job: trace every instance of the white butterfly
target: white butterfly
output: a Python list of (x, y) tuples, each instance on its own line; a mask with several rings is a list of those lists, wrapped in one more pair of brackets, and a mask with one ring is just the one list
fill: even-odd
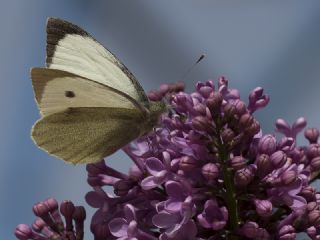
[(165, 105), (161, 102), (153, 102), (149, 101), (142, 87), (132, 74), (114, 55), (78, 26), (63, 20), (50, 17), (47, 22), (47, 68), (34, 68), (30, 71), (36, 99), (42, 118), (36, 122), (32, 129), (32, 138), (38, 146), (49, 153), (68, 162), (75, 164), (96, 162), (109, 155), (138, 137), (150, 131), (157, 122), (160, 115), (165, 109)]

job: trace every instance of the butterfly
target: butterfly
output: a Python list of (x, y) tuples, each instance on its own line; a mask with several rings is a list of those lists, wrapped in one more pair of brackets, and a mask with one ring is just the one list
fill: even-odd
[(167, 108), (162, 101), (155, 102), (149, 101), (142, 87), (130, 71), (108, 50), (99, 43), (89, 34), (78, 26), (64, 20), (49, 17), (47, 24), (46, 68), (31, 68), (31, 76), (35, 97), (41, 116), (32, 128), (32, 137), (34, 141), (40, 148), (57, 157), (69, 163), (76, 164), (97, 162), (110, 155), (135, 139), (149, 132), (157, 123), (160, 116)]

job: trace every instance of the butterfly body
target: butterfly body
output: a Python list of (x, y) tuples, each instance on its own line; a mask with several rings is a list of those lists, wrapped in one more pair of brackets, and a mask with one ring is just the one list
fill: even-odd
[(86, 32), (77, 26), (63, 20), (50, 18), (47, 23), (47, 68), (34, 68), (30, 71), (36, 99), (42, 118), (36, 122), (32, 129), (32, 138), (39, 147), (51, 154), (70, 163), (76, 164), (81, 163), (91, 163), (96, 162), (113, 153), (136, 138), (149, 132), (156, 124), (160, 115), (165, 109), (165, 105), (161, 102), (150, 102), (141, 86), (128, 69), (109, 51), (103, 47)]

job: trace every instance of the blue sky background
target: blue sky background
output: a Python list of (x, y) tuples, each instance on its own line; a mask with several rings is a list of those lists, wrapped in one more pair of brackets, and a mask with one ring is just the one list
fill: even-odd
[[(273, 123), (279, 117), (287, 119), (290, 123), (300, 116), (305, 116), (310, 126), (320, 127), (320, 28), (320, 1), (315, 0), (303, 1), (294, 0), (274, 1), (188, 1), (167, 0), (157, 1), (98, 1), (72, 0), (68, 1), (2, 0), (0, 4), (0, 100), (0, 187), (0, 239), (14, 239), (13, 232), (16, 225), (20, 223), (31, 223), (34, 219), (31, 208), (34, 203), (53, 195), (59, 200), (70, 199), (76, 203), (85, 205), (84, 194), (91, 189), (86, 184), (85, 166), (74, 167), (50, 157), (35, 146), (30, 138), (30, 128), (39, 115), (34, 101), (29, 73), (29, 69), (34, 66), (44, 66), (45, 54), (45, 23), (48, 15), (63, 18), (81, 26), (119, 57), (135, 75), (146, 90), (156, 88), (160, 83), (176, 81), (201, 54), (205, 53), (206, 57), (185, 79), (188, 91), (192, 91), (195, 81), (211, 79), (215, 80), (221, 75), (225, 75), (229, 80), (232, 87), (240, 89), (242, 98), (246, 100), (248, 92), (256, 86), (262, 86), (271, 96), (271, 101), (267, 109), (256, 115), (266, 132), (273, 132)], [(125, 154), (118, 152), (109, 159), (111, 165), (118, 169), (126, 170), (131, 163)], [(92, 212), (88, 212), (88, 227)]]

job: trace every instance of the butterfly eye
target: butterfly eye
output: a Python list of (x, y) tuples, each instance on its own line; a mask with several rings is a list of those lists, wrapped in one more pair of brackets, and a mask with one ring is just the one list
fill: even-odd
[(72, 91), (65, 91), (65, 96), (69, 98), (71, 98), (75, 97), (75, 93)]

